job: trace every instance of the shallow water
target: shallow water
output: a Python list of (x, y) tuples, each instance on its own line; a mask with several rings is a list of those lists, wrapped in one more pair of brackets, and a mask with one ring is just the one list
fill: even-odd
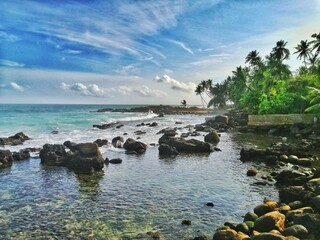
[[(14, 163), (11, 168), (0, 170), (0, 239), (127, 239), (148, 231), (159, 231), (163, 239), (185, 239), (205, 234), (212, 236), (215, 228), (221, 225), (226, 221), (241, 221), (244, 214), (256, 205), (262, 203), (264, 196), (277, 201), (278, 194), (274, 186), (270, 185), (264, 186), (254, 185), (257, 179), (247, 177), (246, 172), (252, 163), (242, 163), (239, 159), (240, 146), (244, 140), (240, 137), (231, 133), (223, 133), (218, 146), (223, 152), (214, 152), (208, 155), (181, 155), (171, 159), (159, 159), (157, 147), (148, 147), (146, 153), (138, 156), (125, 155), (123, 151), (109, 147), (102, 147), (103, 157), (119, 157), (123, 159), (122, 164), (105, 166), (104, 173), (89, 175), (77, 175), (73, 172), (63, 167), (45, 167), (41, 165), (39, 159), (32, 158), (28, 160)], [(140, 121), (127, 122), (123, 128), (119, 129), (96, 130), (87, 125), (87, 132), (79, 134), (77, 138), (78, 142), (97, 138), (102, 135), (110, 138), (125, 132), (130, 136), (134, 137), (134, 131), (138, 129), (147, 131), (147, 135), (141, 135), (141, 141), (148, 143), (155, 142), (161, 136), (154, 133), (166, 126), (176, 126), (174, 121), (183, 121), (183, 126), (205, 121), (203, 116), (169, 116), (164, 118), (153, 119), (159, 124), (156, 128), (144, 127), (138, 128), (134, 126)], [(62, 143), (65, 138), (63, 132), (54, 137), (47, 132), (42, 132), (53, 142)], [(188, 226), (180, 225), (183, 219), (191, 220), (192, 224)], [(36, 139), (25, 144), (31, 145), (38, 143), (40, 139)], [(207, 202), (214, 202), (214, 207), (205, 206)], [(179, 132), (187, 131), (180, 128)]]

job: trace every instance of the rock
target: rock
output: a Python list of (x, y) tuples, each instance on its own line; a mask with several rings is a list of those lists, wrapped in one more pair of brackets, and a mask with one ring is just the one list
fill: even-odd
[(320, 235), (320, 227), (319, 229), (320, 223), (320, 214), (308, 213), (303, 213), (305, 214), (300, 214), (294, 217), (293, 220), (294, 224), (302, 225), (311, 233), (317, 233), (319, 237)]
[(211, 146), (207, 143), (205, 143), (195, 139), (192, 139), (186, 140), (182, 138), (178, 138), (168, 137), (164, 135), (159, 139), (159, 144), (166, 144), (172, 147), (175, 147), (176, 149), (179, 153), (186, 152), (191, 152), (195, 153), (204, 152), (208, 153), (212, 151)]
[(129, 138), (128, 138), (124, 144), (123, 147), (128, 151), (134, 151), (138, 153), (142, 153), (146, 151), (146, 149), (147, 145), (141, 142), (137, 141), (133, 140), (135, 139)]
[(242, 148), (240, 152), (240, 160), (244, 162), (247, 161), (259, 160), (263, 160), (265, 158), (266, 152), (265, 150), (253, 149), (254, 148), (245, 149), (247, 148)]
[(269, 212), (271, 212), (275, 210), (278, 206), (276, 202), (268, 201), (264, 203), (259, 205), (254, 208), (254, 213), (258, 216), (260, 217), (261, 216)]
[(13, 152), (13, 154), (12, 154), (15, 161), (19, 161), (24, 160), (30, 158), (30, 151), (26, 149), (22, 149), (24, 150), (20, 150), (19, 152)]
[(204, 140), (205, 142), (214, 143), (218, 143), (220, 140), (219, 134), (215, 131), (213, 131), (209, 132), (206, 136), (205, 134)]
[(164, 114), (163, 113), (159, 113), (158, 116), (159, 117), (164, 117)]
[(11, 152), (8, 150), (0, 150), (0, 168), (4, 168), (9, 167), (11, 166), (13, 161), (14, 161), (14, 159)]
[(120, 158), (114, 158), (116, 159), (111, 159), (110, 158), (109, 163), (114, 164), (118, 164), (122, 163), (122, 159)]
[(118, 136), (112, 139), (112, 145), (116, 148), (121, 148), (121, 143), (125, 142), (124, 141), (123, 137), (119, 136)]
[(254, 228), (256, 231), (263, 232), (268, 232), (275, 229), (275, 230), (282, 231), (284, 230), (285, 219), (285, 215), (277, 211), (273, 211), (273, 212), (266, 213), (266, 214), (260, 217), (256, 220), (254, 224)]
[(160, 233), (158, 232), (148, 231), (150, 232), (145, 233), (153, 239), (160, 239)]
[(306, 201), (311, 200), (311, 198), (315, 196), (315, 194), (303, 188), (305, 187), (301, 186), (287, 186), (289, 187), (284, 187), (280, 189), (279, 190), (279, 197), (281, 201), (282, 202), (287, 203), (295, 201), (302, 201), (302, 202)]
[(302, 166), (311, 166), (313, 163), (315, 161), (309, 158), (299, 158), (296, 162), (295, 164)]
[(191, 225), (192, 221), (191, 223), (191, 220), (184, 220), (180, 223), (183, 225)]
[(123, 124), (119, 124), (121, 125), (117, 125), (116, 128), (118, 129), (124, 126)]
[(244, 217), (244, 222), (249, 221), (255, 221), (258, 217), (258, 215), (252, 212), (247, 212)]
[(272, 165), (277, 163), (278, 159), (279, 158), (275, 155), (267, 155), (266, 154), (265, 159), (266, 164)]
[(95, 143), (100, 147), (101, 147), (108, 144), (108, 140), (106, 139), (98, 139), (93, 142)]
[(100, 152), (98, 145), (95, 143), (80, 143), (75, 146), (76, 150), (73, 152), (68, 152), (68, 154), (64, 162), (64, 165), (73, 170), (76, 172), (83, 173), (91, 173), (95, 171), (101, 171), (104, 165), (104, 160)]
[(210, 202), (208, 202), (207, 201), (206, 206), (213, 207), (214, 207), (214, 203)]
[(247, 234), (251, 233), (250, 232), (250, 230), (247, 224), (245, 223), (241, 223), (237, 225), (235, 229), (237, 232), (241, 232)]
[(276, 178), (278, 184), (285, 185), (285, 186), (292, 185), (301, 185), (305, 183), (312, 178), (312, 177), (302, 172), (295, 170), (291, 169), (288, 169), (281, 171)]
[(274, 233), (262, 233), (258, 235), (253, 237), (252, 240), (287, 240), (284, 236)]
[(287, 155), (283, 154), (284, 155), (280, 155), (279, 160), (283, 162), (288, 162), (288, 158), (289, 159)]
[(237, 232), (235, 230), (231, 229), (228, 229), (224, 230), (220, 230), (215, 233), (213, 237), (213, 240), (238, 240), (237, 237)]
[(184, 124), (182, 122), (178, 121), (176, 121), (175, 124)]
[(60, 133), (56, 130), (51, 131), (52, 134), (56, 134)]
[(185, 138), (189, 137), (189, 133), (181, 133), (181, 137), (180, 135), (181, 138)]
[(175, 156), (179, 154), (179, 153), (176, 149), (175, 147), (170, 146), (166, 144), (160, 144), (159, 149), (158, 147), (159, 153), (159, 155), (165, 157)]
[(248, 176), (256, 176), (257, 174), (257, 169), (255, 168), (250, 168), (249, 170), (248, 168), (247, 175)]
[(172, 128), (168, 127), (168, 128), (163, 129), (158, 132), (157, 134), (163, 134), (169, 137), (170, 136), (174, 137), (177, 133), (176, 132), (177, 129), (176, 128)]
[(292, 210), (293, 210), (303, 207), (303, 203), (300, 201), (294, 201), (292, 202), (291, 202), (288, 204), (291, 209)]
[(107, 129), (115, 126), (116, 123), (110, 123), (106, 124), (98, 125), (93, 125), (94, 128), (105, 129)]
[(316, 209), (320, 210), (320, 195), (315, 196), (313, 199), (312, 197), (311, 203)]
[(201, 235), (203, 236), (199, 236), (192, 239), (194, 240), (209, 240), (211, 239), (207, 236), (205, 235)]
[(76, 151), (76, 146), (77, 144), (73, 142), (69, 141), (66, 141), (62, 144), (71, 150), (72, 152)]
[(282, 233), (285, 236), (292, 236), (297, 237), (303, 239), (309, 234), (308, 230), (302, 225), (294, 225), (285, 229)]
[(224, 115), (217, 115), (214, 120), (216, 123), (222, 123), (227, 125), (228, 123), (228, 119), (229, 121), (228, 116)]
[(41, 164), (47, 165), (50, 166), (60, 166), (64, 165), (66, 158), (67, 154), (63, 145), (57, 144), (45, 144), (41, 150), (39, 155), (41, 160)]
[(7, 138), (0, 138), (0, 145), (13, 145), (11, 146), (23, 144), (24, 141), (29, 140), (30, 140), (30, 138), (22, 132), (20, 132), (12, 136), (10, 136)]
[(288, 158), (288, 162), (292, 163), (296, 163), (297, 162), (299, 158), (298, 157), (294, 155), (290, 155)]
[(150, 124), (149, 127), (154, 127), (158, 125), (156, 122), (154, 122)]
[(137, 155), (138, 153), (138, 152), (131, 150), (129, 150), (125, 152), (125, 154), (130, 155)]

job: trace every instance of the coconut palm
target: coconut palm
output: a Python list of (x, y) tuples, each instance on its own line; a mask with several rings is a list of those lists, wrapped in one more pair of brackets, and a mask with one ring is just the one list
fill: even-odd
[(259, 55), (259, 51), (258, 53), (255, 49), (254, 51), (251, 51), (247, 56), (245, 60), (246, 60), (245, 63), (249, 63), (251, 66), (256, 67), (254, 66), (258, 66), (260, 65), (262, 61), (261, 62), (261, 57)]
[(186, 107), (186, 100), (182, 100), (181, 103), (182, 106), (185, 107)]
[(195, 90), (196, 95), (199, 95), (200, 96), (203, 108), (204, 108), (204, 104), (205, 100), (204, 101), (202, 94), (203, 92), (201, 84), (202, 83), (198, 84)]
[(272, 49), (271, 56), (276, 60), (280, 62), (284, 60), (289, 59), (290, 53), (289, 49), (286, 48), (287, 41), (286, 43), (284, 40), (281, 40), (277, 42), (275, 47)]
[(313, 44), (312, 51), (316, 50), (315, 51), (315, 54), (313, 54), (317, 57), (320, 53), (320, 33), (316, 34), (315, 32), (311, 37), (315, 39), (311, 41), (312, 46)]
[(298, 51), (294, 52), (294, 54), (298, 54), (297, 58), (301, 60), (302, 57), (303, 59), (303, 63), (304, 63), (306, 67), (306, 63), (307, 65), (306, 59), (310, 59), (311, 55), (310, 42), (308, 42), (308, 40), (303, 41), (302, 39), (300, 43), (294, 48)]
[(227, 90), (227, 82), (225, 81), (221, 83), (217, 83), (210, 89), (212, 97), (207, 106), (208, 108), (212, 106), (215, 107), (221, 108), (225, 106), (226, 106)]

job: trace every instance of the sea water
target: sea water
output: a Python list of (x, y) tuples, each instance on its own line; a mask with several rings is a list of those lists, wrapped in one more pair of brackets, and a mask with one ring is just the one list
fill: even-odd
[[(15, 151), (28, 147), (42, 147), (45, 143), (62, 144), (66, 139), (77, 143), (91, 142), (99, 138), (111, 141), (113, 137), (122, 136), (126, 139), (130, 137), (148, 144), (147, 153), (140, 155), (126, 155), (124, 150), (113, 148), (110, 144), (99, 148), (104, 157), (113, 158), (119, 157), (123, 159), (122, 165), (105, 165), (103, 172), (91, 175), (79, 175), (63, 167), (47, 167), (40, 164), (38, 153), (34, 153), (30, 159), (13, 163), (12, 167), (0, 170), (0, 239), (132, 239), (139, 234), (154, 231), (160, 232), (162, 239), (186, 239), (205, 234), (212, 237), (215, 229), (226, 221), (239, 222), (244, 214), (256, 205), (261, 203), (265, 197), (277, 200), (277, 189), (272, 184), (264, 186), (255, 184), (258, 179), (246, 177), (246, 172), (252, 163), (242, 163), (239, 159), (241, 143), (237, 135), (230, 133), (222, 133), (218, 146), (222, 151), (209, 154), (181, 154), (174, 158), (159, 158), (157, 146), (149, 145), (157, 142), (160, 136), (157, 132), (166, 127), (178, 127), (178, 133), (188, 132), (191, 125), (202, 123), (207, 115), (168, 115), (162, 118), (151, 112), (139, 113), (95, 112), (102, 108), (129, 108), (133, 106), (71, 105), (0, 105), (0, 137), (6, 137), (22, 131), (32, 139), (19, 146), (6, 146), (0, 148)], [(124, 125), (120, 128), (112, 127), (104, 130), (93, 128), (93, 124), (104, 124), (113, 122)], [(181, 220), (192, 220), (191, 226), (181, 225)], [(150, 127), (146, 123), (158, 122), (158, 126)], [(147, 133), (140, 135), (136, 134), (137, 129)], [(207, 202), (212, 202), (214, 207), (205, 206)], [(203, 140), (203, 134), (196, 139)], [(144, 122), (145, 126), (137, 126)]]

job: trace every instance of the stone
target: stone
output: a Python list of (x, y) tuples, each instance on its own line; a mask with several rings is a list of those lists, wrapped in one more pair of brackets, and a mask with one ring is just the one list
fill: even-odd
[(231, 229), (227, 229), (223, 230), (220, 230), (215, 233), (213, 237), (213, 240), (238, 240), (237, 237), (237, 232), (235, 230)]
[(224, 115), (217, 115), (214, 120), (216, 123), (222, 123), (227, 125), (228, 124), (228, 120), (229, 120), (228, 116)]
[(258, 216), (260, 217), (261, 216), (265, 214), (274, 210), (275, 210), (276, 207), (278, 207), (276, 203), (274, 202), (268, 201), (264, 203), (259, 205), (254, 208), (254, 213)]
[(252, 212), (247, 212), (244, 217), (244, 221), (246, 222), (247, 221), (255, 221), (258, 217), (258, 215)]
[(284, 154), (282, 155), (280, 155), (279, 160), (283, 162), (288, 162), (288, 156)]
[(147, 145), (139, 141), (137, 141), (131, 138), (128, 138), (124, 144), (123, 147), (128, 151), (134, 151), (138, 153), (142, 153), (146, 151), (146, 149)]
[(150, 232), (145, 233), (153, 239), (160, 239), (160, 235), (161, 236), (159, 232), (149, 231)]
[(23, 150), (18, 151), (20, 152), (13, 152), (12, 157), (13, 155), (14, 161), (18, 161), (25, 160), (29, 158), (30, 158), (30, 151), (27, 149), (23, 149)]
[(320, 210), (320, 195), (319, 195), (315, 196), (315, 197), (311, 199), (311, 203), (316, 209)]
[(112, 142), (112, 145), (116, 148), (121, 148), (121, 145), (124, 141), (123, 137), (119, 136), (118, 136), (114, 138), (113, 137), (111, 144)]
[(300, 201), (292, 201), (294, 202), (290, 202), (288, 205), (290, 206), (291, 210), (293, 210), (303, 207), (303, 203)]
[(92, 157), (97, 156), (98, 152), (99, 154), (100, 152), (98, 148), (98, 145), (95, 143), (81, 143), (76, 145), (76, 150), (79, 151), (80, 155), (86, 157)]
[(210, 202), (208, 202), (207, 201), (206, 206), (213, 207), (214, 207), (214, 203)]
[(302, 186), (287, 186), (289, 187), (284, 187), (279, 189), (279, 197), (281, 201), (281, 202), (288, 203), (295, 201), (302, 201), (302, 202), (311, 200), (312, 197), (315, 197), (315, 194), (307, 190)]
[(215, 144), (219, 142), (220, 140), (219, 134), (215, 131), (213, 131), (209, 132), (206, 136), (205, 134), (204, 141), (206, 142), (213, 143)]
[(109, 163), (114, 164), (118, 164), (122, 163), (122, 159), (120, 158), (113, 158), (115, 159), (111, 159), (110, 158)]
[(205, 235), (201, 235), (203, 236), (199, 236), (192, 239), (194, 240), (209, 240), (211, 239), (207, 236)]
[(241, 233), (249, 234), (250, 232), (249, 226), (245, 223), (241, 223), (237, 225), (235, 229), (237, 232), (243, 232)]
[(72, 152), (75, 151), (76, 151), (76, 146), (77, 144), (73, 142), (69, 141), (66, 141), (62, 144), (66, 147), (69, 148)]
[(14, 161), (14, 159), (11, 152), (8, 150), (0, 150), (0, 168), (4, 168), (9, 167), (11, 166), (13, 161)]
[(93, 142), (95, 143), (100, 147), (101, 147), (108, 144), (108, 140), (106, 139), (98, 139)]
[(288, 185), (292, 186), (293, 185), (298, 186), (296, 185), (301, 185), (305, 183), (311, 179), (312, 177), (304, 173), (297, 170), (291, 169), (286, 169), (282, 171), (281, 171), (275, 179), (277, 180), (277, 184), (288, 186)]
[(311, 233), (317, 233), (319, 237), (320, 235), (320, 214), (310, 213), (302, 213), (304, 214), (300, 214), (294, 217), (293, 220), (294, 224), (302, 225)]
[(22, 143), (26, 141), (26, 140), (30, 140), (30, 138), (22, 132), (20, 132), (12, 136), (10, 136), (7, 138), (0, 138), (0, 145), (12, 145), (12, 146), (24, 144)]
[(303, 208), (294, 209), (296, 210), (291, 210), (286, 213), (286, 218), (288, 221), (292, 221), (295, 217), (302, 214), (303, 213), (314, 213), (314, 212), (313, 208), (309, 207), (301, 207)]
[(244, 162), (247, 161), (260, 160), (260, 161), (264, 159), (266, 154), (266, 151), (264, 150), (249, 148), (250, 149), (244, 148), (242, 148), (240, 152), (240, 160)]
[(257, 174), (257, 169), (255, 168), (251, 168), (247, 170), (247, 176), (256, 176)]
[(170, 146), (166, 144), (160, 144), (158, 149), (159, 151), (159, 155), (165, 157), (169, 157), (178, 155), (179, 153), (176, 149), (175, 147)]
[(158, 123), (154, 122), (150, 124), (149, 127), (153, 127), (158, 126)]
[(64, 165), (66, 158), (67, 154), (63, 145), (57, 144), (45, 144), (41, 150), (39, 155), (41, 160), (41, 164), (47, 165), (50, 166), (60, 166)]
[(167, 128), (161, 130), (156, 134), (163, 134), (167, 136), (171, 136), (173, 137), (177, 134), (176, 131), (178, 129), (174, 128), (167, 127)]
[(276, 230), (283, 231), (285, 227), (285, 215), (277, 211), (271, 211), (273, 212), (269, 212), (260, 217), (255, 221), (254, 228), (256, 231), (263, 232), (268, 232), (274, 229)]
[(275, 233), (262, 233), (260, 234), (253, 237), (252, 236), (252, 240), (285, 240), (287, 239), (283, 236)]
[(302, 225), (297, 225), (299, 224), (288, 227), (281, 233), (285, 236), (292, 236), (297, 237), (303, 239), (309, 234), (309, 231)]
[(125, 125), (122, 124), (120, 124), (115, 127), (118, 129), (119, 129)]
[(191, 225), (192, 221), (191, 223), (191, 220), (184, 220), (180, 223), (183, 225)]

